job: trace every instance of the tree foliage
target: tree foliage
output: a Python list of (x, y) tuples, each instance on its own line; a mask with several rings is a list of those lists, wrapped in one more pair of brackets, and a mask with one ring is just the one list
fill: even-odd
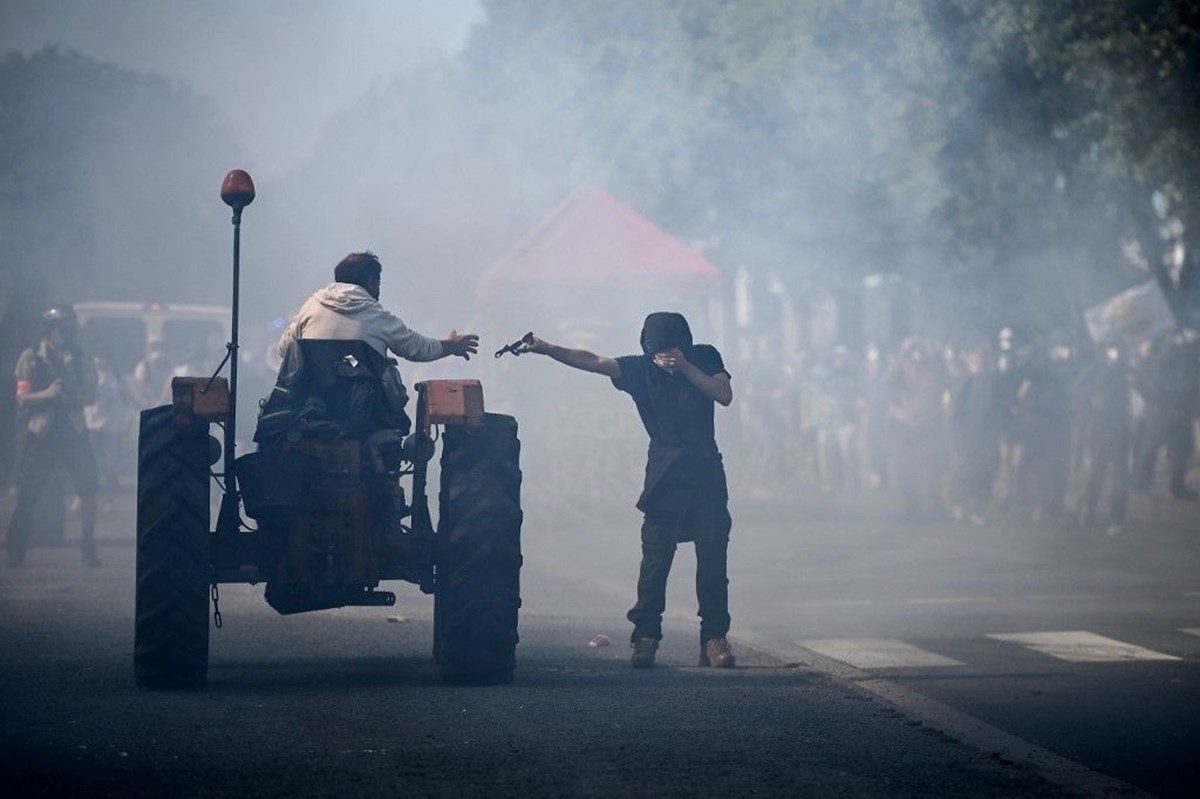
[(480, 100), (526, 150), (526, 163), (569, 184), (583, 180), (601, 182), (685, 238), (714, 244), (718, 260), (849, 287), (868, 271), (898, 271), (983, 309), (1018, 304), (1045, 325), (1137, 277), (1122, 253), (1135, 241), (1169, 293), (1182, 300), (1197, 270), (1200, 194), (1197, 190), (1197, 2), (1165, 0), (1014, 0), (747, 2), (660, 0), (579, 5), (540, 0), (512, 3), (493, 0), (468, 50), (468, 67)]
[(538, 166), (561, 173), (566, 181), (591, 180), (606, 185), (684, 237), (698, 240), (719, 239), (724, 256), (802, 272), (807, 254), (818, 248), (821, 260), (846, 263), (879, 257), (882, 243), (905, 235), (913, 214), (938, 201), (931, 146), (923, 139), (934, 119), (912, 93), (936, 70), (938, 54), (922, 34), (924, 20), (906, 3), (665, 2), (618, 2), (579, 9), (554, 3), (488, 4), (488, 24), (475, 38), (470, 53), (474, 76), (513, 130), (529, 136)]
[(1101, 0), (1042, 5), (1025, 0), (1013, 4), (1012, 16), (1020, 22), (1020, 34), (1029, 44), (1030, 64), (1041, 80), (1051, 76), (1062, 83), (1073, 102), (1060, 105), (1057, 123), (1063, 137), (1073, 143), (1076, 171), (1087, 175), (1107, 195), (1130, 198), (1123, 208), (1122, 235), (1140, 244), (1149, 266), (1181, 313), (1198, 321), (1192, 298), (1200, 278), (1200, 156), (1200, 3), (1195, 0)]
[(215, 198), (220, 178), (234, 151), (227, 132), (216, 124), (213, 106), (164, 78), (120, 69), (72, 52), (47, 49), (30, 55), (10, 54), (0, 59), (0, 237), (9, 260), (19, 268), (29, 297), (45, 299), (218, 299), (225, 295), (224, 279), (227, 243), (212, 236), (226, 214)]

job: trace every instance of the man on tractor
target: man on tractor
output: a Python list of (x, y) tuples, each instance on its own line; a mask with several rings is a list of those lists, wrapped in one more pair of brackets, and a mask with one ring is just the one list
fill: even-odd
[[(428, 380), (417, 383), (414, 419), (404, 412), (406, 397), (393, 356), (419, 362), (477, 353), (478, 336), (453, 333), (441, 341), (420, 335), (379, 304), (382, 267), (374, 253), (351, 253), (336, 266), (332, 284), (312, 294), (289, 324), (278, 346), (284, 360), (273, 391), (261, 408), (254, 437), (259, 449), (235, 458), (237, 371), (231, 367), (230, 378), (180, 376), (172, 380), (172, 403), (143, 411), (140, 420), (134, 665), (139, 685), (152, 688), (199, 687), (207, 680), (210, 599), (213, 625), (220, 628), (219, 583), (264, 583), (266, 603), (282, 615), (352, 606), (392, 606), (396, 595), (379, 587), (384, 580), (403, 580), (434, 596), (434, 655), (445, 682), (498, 685), (513, 680), (520, 602), (520, 446), (515, 418), (484, 412), (482, 387), (478, 380)], [(234, 209), (234, 296), (231, 354), (237, 351), (237, 288), (240, 212), (253, 196), (252, 182), (242, 170), (233, 170), (222, 185), (222, 199)], [(437, 527), (429, 511), (426, 468), (441, 443)], [(223, 492), (216, 529), (210, 529), (212, 483)], [(225, 452), (214, 452), (212, 424), (223, 425)], [(221, 474), (210, 468), (222, 453), (226, 460)], [(257, 523), (252, 527), (241, 519), (242, 510)]]
[(409, 328), (402, 319), (385, 309), (379, 302), (382, 266), (377, 256), (369, 251), (348, 254), (334, 269), (334, 282), (314, 292), (304, 303), (285, 329), (277, 345), (277, 350), (283, 361), (275, 388), (265, 402), (259, 417), (255, 440), (261, 443), (271, 440), (293, 425), (304, 412), (291, 392), (291, 384), (305, 367), (299, 341), (360, 341), (369, 346), (370, 363), (360, 367), (379, 377), (385, 403), (373, 411), (362, 411), (359, 415), (375, 416), (374, 421), (359, 420), (368, 426), (392, 428), (403, 434), (409, 433), (410, 421), (404, 410), (408, 397), (395, 362), (389, 354), (411, 361), (426, 362), (453, 355), (468, 359), (477, 352), (479, 336), (472, 334), (460, 334), (452, 330), (449, 336), (441, 340), (427, 337)]
[(454, 331), (445, 339), (433, 339), (411, 330), (400, 318), (383, 308), (379, 302), (382, 266), (377, 256), (369, 251), (348, 254), (334, 269), (334, 282), (312, 294), (287, 326), (278, 344), (279, 353), (286, 358), (288, 349), (293, 342), (304, 339), (363, 340), (384, 356), (389, 350), (395, 355), (410, 361), (427, 362), (454, 355), (467, 359), (477, 351), (479, 337), (474, 334), (461, 335)]

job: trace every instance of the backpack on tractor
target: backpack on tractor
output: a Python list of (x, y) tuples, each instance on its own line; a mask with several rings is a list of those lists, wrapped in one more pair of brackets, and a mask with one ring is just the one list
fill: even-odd
[[(265, 583), (266, 602), (282, 615), (354, 605), (391, 606), (396, 595), (379, 587), (384, 580), (405, 580), (434, 595), (433, 653), (444, 682), (459, 684), (498, 684), (512, 681), (518, 635), (521, 512), (518, 426), (511, 416), (484, 413), (482, 386), (475, 380), (432, 380), (417, 384), (416, 417), (412, 425), (389, 385), (389, 361), (362, 341), (301, 341), (280, 370), (280, 376), (258, 419), (258, 451), (235, 458), (240, 216), (254, 196), (249, 175), (236, 169), (226, 177), (221, 196), (234, 210), (234, 276), (232, 341), (228, 346), (229, 377), (195, 377), (173, 379), (173, 402), (141, 413), (138, 456), (135, 640), (134, 664), (137, 683), (144, 688), (193, 688), (207, 681), (210, 618), (219, 627), (218, 586), (223, 583)], [(426, 488), (427, 468), (441, 440), (438, 522), (432, 522)], [(215, 528), (211, 525), (210, 493), (214, 484), (222, 493)], [(223, 442), (209, 433), (213, 424), (223, 428)]]

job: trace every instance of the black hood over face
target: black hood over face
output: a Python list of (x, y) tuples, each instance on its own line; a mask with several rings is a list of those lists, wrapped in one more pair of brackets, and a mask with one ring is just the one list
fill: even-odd
[(653, 312), (646, 317), (641, 334), (640, 341), (643, 352), (649, 356), (673, 348), (678, 348), (686, 355), (694, 343), (688, 323), (683, 315), (675, 312)]

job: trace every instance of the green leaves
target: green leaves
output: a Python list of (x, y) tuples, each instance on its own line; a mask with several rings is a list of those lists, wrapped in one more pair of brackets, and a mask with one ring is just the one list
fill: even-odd
[[(685, 239), (721, 242), (712, 256), (723, 263), (854, 286), (865, 272), (902, 271), (921, 281), (957, 280), (961, 291), (991, 292), (998, 284), (1013, 297), (1042, 296), (1048, 320), (1131, 279), (1130, 267), (1118, 254), (1123, 237), (1134, 236), (1150, 249), (1160, 247), (1150, 194), (1170, 185), (1178, 219), (1197, 219), (1200, 110), (1196, 0), (1074, 0), (1050, 4), (1036, 0), (824, 0), (820, 2), (654, 0), (600, 4), (488, 3), (488, 19), (469, 47), (470, 79), (481, 84), (518, 140), (527, 133), (529, 167), (568, 185), (586, 179), (604, 185)], [(1183, 235), (1200, 251), (1195, 223)]]

